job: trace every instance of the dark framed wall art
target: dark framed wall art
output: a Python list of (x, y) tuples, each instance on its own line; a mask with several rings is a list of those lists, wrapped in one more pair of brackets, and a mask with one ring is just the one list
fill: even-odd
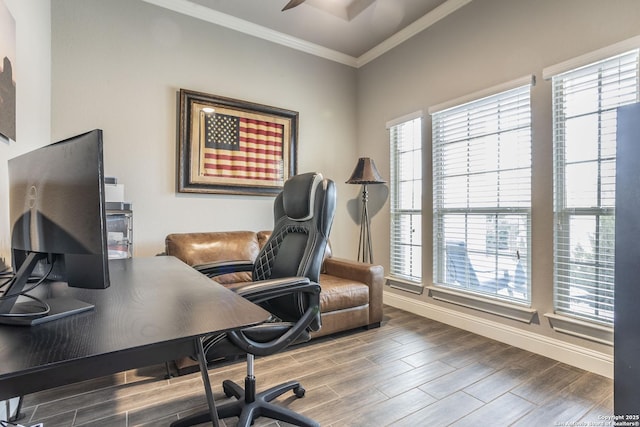
[(214, 193), (274, 196), (281, 191), (286, 180), (297, 173), (297, 151), (298, 113), (290, 110), (182, 89), (179, 94), (178, 191), (189, 193)]

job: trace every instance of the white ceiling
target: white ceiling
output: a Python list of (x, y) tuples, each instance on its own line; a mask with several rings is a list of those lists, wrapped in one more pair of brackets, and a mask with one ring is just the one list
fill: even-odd
[(472, 0), (307, 0), (299, 6), (285, 11), (280, 11), (290, 0), (142, 0), (168, 9), (294, 48), (355, 67), (361, 66), (443, 18)]

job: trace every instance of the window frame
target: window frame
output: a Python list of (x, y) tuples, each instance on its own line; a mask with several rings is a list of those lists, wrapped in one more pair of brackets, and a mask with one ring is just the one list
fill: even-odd
[[(561, 320), (568, 332), (577, 335), (569, 325), (573, 322), (582, 329), (590, 329), (584, 324), (592, 324), (593, 339), (606, 343), (610, 338), (597, 338), (603, 335), (602, 327), (613, 328), (614, 307), (615, 273), (613, 263), (615, 252), (610, 262), (606, 260), (607, 253), (600, 251), (601, 244), (609, 243), (609, 247), (615, 250), (615, 235), (608, 237), (603, 235), (606, 230), (601, 230), (603, 217), (615, 225), (615, 206), (603, 205), (603, 179), (607, 177), (602, 165), (615, 164), (616, 153), (602, 155), (606, 141), (606, 130), (612, 126), (604, 127), (602, 123), (608, 121), (607, 115), (615, 112), (618, 107), (630, 103), (625, 102), (604, 106), (604, 100), (608, 100), (609, 93), (603, 90), (605, 77), (602, 72), (616, 62), (635, 55), (635, 102), (640, 101), (640, 49), (629, 46), (640, 41), (636, 38), (599, 51), (598, 55), (592, 54), (546, 69), (542, 74), (552, 80), (553, 108), (553, 146), (554, 202), (553, 263), (554, 267), (553, 288), (553, 299), (554, 315), (547, 316), (556, 321)], [(595, 195), (598, 206), (572, 206), (568, 199), (572, 192), (567, 188), (568, 166), (581, 162), (569, 162), (566, 157), (567, 144), (567, 120), (594, 115), (597, 122), (597, 159), (582, 160), (583, 164), (596, 164), (597, 170)], [(567, 103), (566, 82), (570, 80), (577, 81), (591, 76), (598, 83), (589, 87), (597, 90), (597, 108), (567, 117), (563, 108)], [(593, 218), (595, 226), (595, 259), (591, 262), (581, 262), (572, 259), (571, 239), (577, 237), (571, 233), (572, 219)], [(570, 273), (579, 271), (581, 266), (594, 270), (594, 285), (578, 285)], [(574, 293), (581, 289), (586, 295), (585, 299), (579, 296), (572, 299), (572, 288)], [(587, 313), (588, 301), (593, 296), (592, 313)], [(621, 61), (618, 65), (618, 76), (623, 65)], [(580, 302), (587, 304), (586, 308), (580, 308)], [(615, 172), (612, 185), (615, 193)], [(581, 332), (581, 336), (589, 338), (588, 334)], [(600, 286), (603, 276), (605, 282)], [(591, 289), (597, 294), (591, 295)]]
[[(430, 289), (434, 298), (443, 300), (527, 322), (531, 321), (535, 311), (527, 308), (531, 306), (531, 261), (531, 224), (532, 150), (531, 89), (536, 82), (532, 75), (524, 77), (429, 108), (429, 113), (434, 116), (432, 130), (433, 152), (433, 185), (434, 189), (433, 200), (434, 211), (433, 222), (433, 285)], [(529, 150), (528, 167), (522, 169), (528, 169), (528, 205), (501, 207), (497, 204), (491, 207), (471, 208), (468, 204), (463, 208), (447, 208), (436, 189), (444, 178), (439, 177), (438, 163), (440, 158), (440, 148), (436, 128), (439, 117), (448, 110), (464, 111), (465, 106), (471, 108), (504, 95), (509, 98), (511, 93), (518, 93), (518, 90), (526, 91), (528, 122), (528, 136)], [(525, 217), (526, 241), (525, 270), (526, 290), (524, 298), (514, 298), (496, 293), (483, 292), (467, 288), (461, 288), (446, 282), (445, 245), (444, 237), (440, 235), (445, 217), (448, 213), (458, 213), (466, 216), (473, 215), (521, 215)], [(499, 250), (497, 246), (494, 253), (498, 257)], [(513, 305), (517, 305), (521, 307), (513, 311)], [(478, 304), (479, 299), (484, 301)]]
[[(423, 257), (422, 220), (423, 175), (422, 171), (424, 167), (423, 154), (424, 115), (422, 111), (417, 111), (387, 122), (386, 127), (389, 132), (390, 164), (390, 192), (389, 196), (390, 206), (390, 251), (388, 283), (393, 287), (417, 293), (422, 293), (422, 261)], [(412, 138), (419, 138), (411, 143), (412, 147), (409, 151), (419, 158), (420, 167), (418, 177), (413, 170), (406, 182), (413, 181), (413, 190), (410, 195), (414, 198), (413, 208), (399, 207), (400, 185), (399, 155), (397, 134), (402, 126), (413, 126)], [(421, 233), (411, 232), (408, 240), (398, 229), (401, 223), (400, 218), (408, 216), (412, 223), (417, 217), (417, 229)], [(409, 247), (408, 252), (414, 257), (413, 251), (417, 250), (419, 265), (415, 267), (410, 259), (408, 270), (397, 259), (403, 251), (402, 247)], [(419, 195), (414, 189), (420, 188)]]

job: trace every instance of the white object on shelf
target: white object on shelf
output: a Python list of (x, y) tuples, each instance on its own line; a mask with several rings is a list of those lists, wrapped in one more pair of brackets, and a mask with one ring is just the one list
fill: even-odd
[(107, 237), (108, 255), (109, 259), (116, 259), (131, 258), (133, 255), (133, 242), (132, 233), (133, 223), (132, 212), (130, 203), (108, 203), (106, 212), (107, 228)]
[(125, 198), (124, 197), (124, 184), (109, 184), (105, 183), (105, 202), (124, 202)]

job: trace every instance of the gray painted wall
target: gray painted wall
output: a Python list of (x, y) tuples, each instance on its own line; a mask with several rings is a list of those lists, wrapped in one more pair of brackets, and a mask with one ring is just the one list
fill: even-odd
[(357, 249), (353, 242), (357, 236), (357, 227), (346, 211), (349, 199), (358, 197), (358, 188), (344, 184), (356, 162), (355, 93), (356, 70), (139, 1), (121, 0), (53, 0), (52, 8), (52, 137), (56, 140), (93, 128), (103, 128), (105, 143), (105, 174), (117, 177), (125, 186), (125, 198), (134, 204), (134, 253), (137, 257), (154, 255), (164, 250), (164, 238), (168, 233), (243, 229), (252, 230), (271, 229), (273, 197), (177, 194), (176, 190), (177, 92), (182, 88), (299, 111), (298, 172), (318, 171), (337, 182), (339, 199), (332, 240), (336, 254), (350, 257)]

